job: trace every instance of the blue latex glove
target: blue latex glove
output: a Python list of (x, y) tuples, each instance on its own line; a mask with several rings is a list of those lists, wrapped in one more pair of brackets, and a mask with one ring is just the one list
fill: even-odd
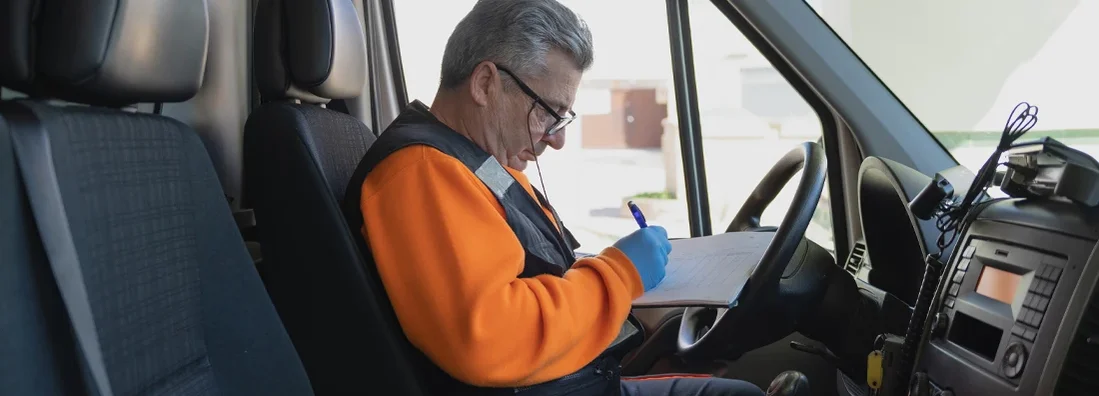
[(631, 261), (640, 275), (645, 291), (650, 290), (659, 284), (665, 277), (665, 267), (668, 262), (668, 256), (672, 249), (666, 230), (659, 226), (650, 226), (638, 230), (626, 236), (614, 243), (614, 247), (622, 251)]

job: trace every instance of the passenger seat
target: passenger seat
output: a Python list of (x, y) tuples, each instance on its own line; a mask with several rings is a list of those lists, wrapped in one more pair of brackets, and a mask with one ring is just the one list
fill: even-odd
[(121, 110), (122, 106), (140, 102), (182, 102), (195, 95), (203, 79), (209, 27), (205, 1), (136, 0), (4, 0), (0, 10), (0, 85), (38, 97), (69, 101), (68, 106), (39, 99), (0, 102), (0, 304), (0, 393), (18, 395), (312, 395), (311, 387), (301, 363), (263, 287), (235, 225), (204, 144), (190, 127), (167, 117)]

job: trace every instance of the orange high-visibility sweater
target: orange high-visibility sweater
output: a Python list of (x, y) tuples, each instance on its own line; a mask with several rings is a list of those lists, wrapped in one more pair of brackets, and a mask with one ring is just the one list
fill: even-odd
[[(505, 220), (504, 211), (488, 188), (458, 160), (428, 146), (406, 146), (390, 155), (371, 171), (362, 186), (361, 210), (364, 218), (363, 232), (405, 336), (437, 365), (457, 380), (473, 385), (499, 387), (530, 385), (562, 377), (588, 364), (615, 340), (634, 300), (644, 292), (640, 276), (626, 255), (614, 247), (605, 248), (598, 256), (580, 259), (561, 277), (543, 275), (530, 278), (518, 278), (524, 267), (525, 251)], [(505, 167), (532, 196), (531, 184), (520, 171)]]

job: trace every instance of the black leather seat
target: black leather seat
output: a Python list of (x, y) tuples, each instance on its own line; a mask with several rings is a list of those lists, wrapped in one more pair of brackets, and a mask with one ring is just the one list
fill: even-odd
[(255, 14), (254, 75), (264, 103), (247, 118), (244, 140), (244, 201), (254, 210), (263, 259), (260, 267), (268, 290), (301, 358), (317, 394), (366, 394), (383, 388), (386, 394), (416, 395), (415, 373), (404, 362), (403, 338), (387, 303), (376, 298), (383, 293), (380, 283), (366, 272), (355, 240), (362, 236), (350, 231), (339, 206), (346, 186), (359, 160), (374, 140), (374, 134), (356, 118), (322, 106), (331, 100), (357, 97), (366, 80), (365, 36), (352, 0), (260, 0)]
[(209, 29), (205, 1), (139, 0), (6, 0), (0, 6), (0, 85), (43, 98), (54, 98), (78, 104), (67, 105), (41, 100), (11, 100), (0, 104), (0, 310), (0, 393), (13, 395), (144, 394), (205, 395), (311, 395), (312, 390), (304, 370), (250, 260), (204, 145), (191, 128), (171, 118), (122, 110), (114, 107), (139, 102), (178, 102), (192, 97), (202, 83)]

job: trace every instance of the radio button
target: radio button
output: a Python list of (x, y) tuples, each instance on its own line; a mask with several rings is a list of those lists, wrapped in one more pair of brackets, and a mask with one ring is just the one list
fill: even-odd
[(1031, 314), (1026, 322), (1028, 324), (1035, 327), (1039, 327), (1044, 315), (1038, 312), (1031, 312)]
[(1038, 311), (1043, 312), (1045, 312), (1046, 308), (1047, 308), (1050, 301), (1051, 300), (1047, 297), (1037, 297), (1037, 303), (1036, 307)]
[(955, 298), (951, 297), (948, 297), (945, 302), (945, 305), (950, 308), (954, 308), (955, 304)]
[(1036, 272), (1035, 270), (1035, 276), (1042, 279), (1049, 279), (1051, 266), (1047, 264), (1042, 264)]
[(1031, 291), (1032, 291), (1044, 296), (1051, 296), (1054, 288), (1054, 283), (1045, 280), (1037, 279), (1031, 283)]
[(967, 271), (971, 262), (970, 258), (965, 258), (959, 262), (958, 269), (963, 271)]
[(1036, 336), (1036, 331), (1028, 329), (1026, 329), (1021, 337), (1027, 340), (1032, 342), (1035, 340)]
[(960, 291), (960, 284), (952, 284), (948, 292), (950, 296), (957, 296), (959, 291)]
[(1022, 337), (1025, 333), (1025, 329), (1021, 326), (1019, 324), (1015, 324), (1012, 329), (1012, 334)]
[(963, 271), (957, 271), (954, 275), (952, 281), (955, 283), (961, 283), (964, 278), (965, 272)]
[(1048, 278), (1055, 282), (1059, 280), (1062, 270), (1061, 268), (1057, 267), (1050, 266), (1050, 271), (1049, 276)]
[(976, 246), (972, 244), (968, 246), (967, 246), (963, 252), (962, 257), (968, 259), (968, 258), (972, 258), (975, 253), (976, 247)]

